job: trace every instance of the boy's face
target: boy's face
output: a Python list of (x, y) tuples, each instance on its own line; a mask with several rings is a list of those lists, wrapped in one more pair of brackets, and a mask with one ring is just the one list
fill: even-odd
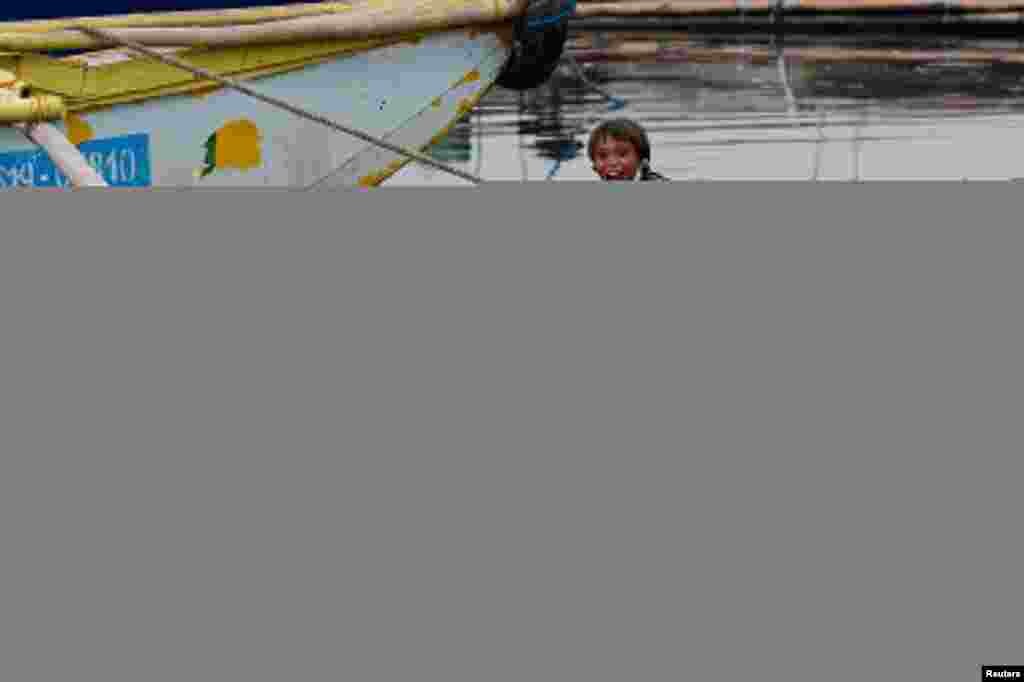
[(594, 169), (603, 180), (611, 181), (634, 180), (641, 162), (637, 151), (633, 144), (627, 140), (617, 139), (609, 136), (598, 141), (594, 148), (593, 163)]

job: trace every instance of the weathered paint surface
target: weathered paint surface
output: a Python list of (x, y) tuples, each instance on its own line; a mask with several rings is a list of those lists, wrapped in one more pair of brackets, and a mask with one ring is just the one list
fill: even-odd
[[(424, 100), (421, 109), (388, 136), (389, 141), (407, 147), (423, 149), (443, 138), (457, 121), (469, 113), (490, 88), (507, 58), (507, 52), (503, 49), (491, 51), (476, 67), (476, 77), (460, 78), (453, 87), (432, 101)], [(381, 183), (406, 165), (406, 157), (374, 145), (364, 145), (360, 153), (319, 181), (317, 187), (337, 187), (354, 185), (371, 186)]]
[[(116, 139), (139, 134), (147, 135), (150, 178), (154, 186), (191, 187), (224, 186), (352, 186), (367, 178), (384, 179), (404, 165), (405, 159), (362, 140), (224, 88), (202, 97), (179, 95), (87, 113), (69, 119), (64, 129), (75, 141)], [(422, 149), (469, 110), (492, 85), (509, 53), (506, 42), (492, 31), (472, 36), (464, 30), (425, 36), (419, 43), (404, 42), (312, 66), (294, 72), (251, 81), (260, 91), (298, 105), (346, 125), (410, 148)], [(0, 127), (0, 154), (30, 150), (20, 132)]]

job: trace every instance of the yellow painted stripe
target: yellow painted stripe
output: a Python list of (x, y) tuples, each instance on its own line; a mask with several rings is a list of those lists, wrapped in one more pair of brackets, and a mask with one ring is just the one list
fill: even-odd
[[(70, 110), (75, 111), (190, 92), (209, 91), (215, 84), (195, 77), (191, 74), (164, 63), (132, 57), (117, 62), (88, 66), (73, 58), (56, 59), (34, 54), (0, 55), (0, 69), (9, 71), (38, 91), (59, 95), (64, 98)], [(415, 41), (422, 33), (367, 40), (323, 41), (286, 45), (251, 46), (206, 49), (196, 48), (178, 52), (179, 57), (216, 74), (245, 79), (279, 74), (390, 44)]]

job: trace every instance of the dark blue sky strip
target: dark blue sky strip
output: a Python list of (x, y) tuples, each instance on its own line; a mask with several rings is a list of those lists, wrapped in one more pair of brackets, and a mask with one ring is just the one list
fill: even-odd
[(0, 2), (0, 21), (14, 21), (36, 19), (48, 19), (66, 17), (102, 16), (121, 14), (152, 12), (228, 9), (298, 4), (311, 0), (49, 0), (45, 2)]

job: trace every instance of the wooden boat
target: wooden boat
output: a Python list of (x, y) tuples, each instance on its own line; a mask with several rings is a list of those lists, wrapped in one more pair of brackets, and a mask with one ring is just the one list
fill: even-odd
[(354, 3), (234, 0), (64, 0), (34, 8), (24, 5), (0, 12), (0, 187), (62, 187), (94, 180), (118, 187), (325, 187), (378, 185), (436, 142), (496, 84), (516, 89), (532, 88), (547, 79), (560, 58), (574, 0), (359, 0)]

